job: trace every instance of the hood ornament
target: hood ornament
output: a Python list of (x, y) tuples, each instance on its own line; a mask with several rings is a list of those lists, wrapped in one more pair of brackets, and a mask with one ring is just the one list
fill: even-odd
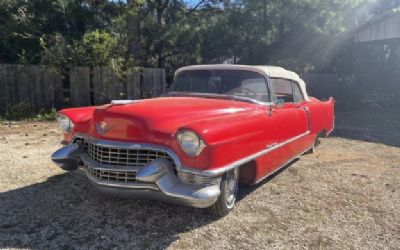
[(114, 127), (114, 125), (110, 125), (108, 124), (104, 121), (96, 123), (96, 129), (98, 133), (102, 135)]

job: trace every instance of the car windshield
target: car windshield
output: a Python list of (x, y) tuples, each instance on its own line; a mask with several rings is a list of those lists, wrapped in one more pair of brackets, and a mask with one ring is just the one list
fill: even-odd
[(169, 92), (184, 94), (184, 93), (191, 94), (201, 94), (206, 97), (208, 93), (210, 96), (217, 97), (227, 96), (238, 97), (238, 99), (247, 100), (249, 99), (264, 102), (268, 102), (268, 91), (266, 78), (260, 74), (255, 72), (243, 70), (187, 70), (179, 73), (176, 77), (174, 82), (169, 89)]

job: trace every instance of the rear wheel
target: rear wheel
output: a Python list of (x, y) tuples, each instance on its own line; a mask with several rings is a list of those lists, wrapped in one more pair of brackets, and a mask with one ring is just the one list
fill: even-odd
[(239, 180), (239, 170), (240, 169), (236, 168), (224, 174), (220, 186), (221, 194), (216, 202), (211, 207), (207, 208), (209, 213), (218, 217), (222, 217), (228, 214), (233, 208), (235, 204), (237, 195)]
[(321, 142), (320, 140), (321, 136), (321, 132), (320, 134), (318, 134), (315, 140), (313, 145), (312, 146), (306, 153), (307, 154), (311, 154), (315, 152), (317, 147), (318, 147)]

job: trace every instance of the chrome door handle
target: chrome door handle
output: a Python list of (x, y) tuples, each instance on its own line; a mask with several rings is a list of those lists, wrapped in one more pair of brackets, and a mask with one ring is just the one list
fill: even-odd
[(274, 147), (279, 144), (277, 143), (272, 143), (267, 145), (267, 149), (269, 149)]

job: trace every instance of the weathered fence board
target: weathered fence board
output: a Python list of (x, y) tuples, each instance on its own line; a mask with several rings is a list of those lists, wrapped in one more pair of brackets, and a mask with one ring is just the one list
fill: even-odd
[(134, 99), (156, 97), (162, 95), (166, 90), (166, 74), (165, 69), (157, 68), (145, 68), (142, 72), (138, 72), (128, 75), (127, 80), (127, 95), (128, 99)]
[(7, 87), (8, 102), (13, 104), (17, 102), (18, 99), (17, 94), (18, 89), (17, 82), (17, 77), (16, 79), (17, 71), (17, 65), (6, 65), (5, 68), (5, 81), (9, 83)]
[(31, 84), (32, 77), (30, 74), (31, 70), (33, 66), (29, 66), (17, 65), (17, 80), (15, 86), (17, 87), (16, 92), (17, 90), (17, 100), (20, 102), (27, 103), (28, 105), (32, 102), (31, 95)]
[(134, 100), (142, 98), (141, 97), (141, 87), (140, 89), (141, 81), (141, 73), (139, 72), (140, 73), (131, 74), (127, 76), (127, 99), (134, 99)]
[[(41, 105), (44, 109), (48, 110), (54, 107), (55, 108), (59, 108), (62, 106), (58, 106), (58, 99), (56, 99), (56, 96), (61, 96), (62, 92), (62, 76), (59, 74), (48, 69), (42, 69), (41, 72), (41, 77), (39, 82), (38, 85), (39, 86), (46, 89), (46, 91), (39, 91), (42, 93), (43, 99), (44, 100), (41, 104)], [(62, 100), (60, 100), (61, 102), (62, 104)]]
[(8, 85), (6, 81), (5, 80), (5, 65), (0, 65), (0, 113), (4, 113), (8, 102), (7, 89)]
[(89, 106), (91, 103), (91, 97), (90, 93), (91, 89), (90, 84), (90, 68), (88, 67), (75, 67), (71, 69), (70, 74), (70, 81), (71, 105), (74, 106)]
[(143, 72), (144, 77), (143, 78), (143, 84), (141, 87), (143, 93), (144, 91), (145, 97), (151, 97), (160, 95), (164, 93), (165, 91), (166, 86), (165, 77), (165, 69), (151, 69), (145, 68)]
[(93, 71), (93, 76), (94, 98), (94, 102), (97, 106), (97, 104), (102, 104), (107, 103), (114, 99), (121, 99), (125, 97), (124, 88), (124, 83), (119, 79), (117, 77), (113, 72), (111, 68), (105, 67), (95, 67)]
[(48, 85), (50, 84), (50, 80), (51, 80), (48, 73), (43, 71), (41, 73), (40, 71), (36, 71), (38, 75), (36, 79), (36, 81), (34, 81), (34, 91), (33, 91), (35, 98), (36, 96), (34, 103), (34, 109), (38, 108), (39, 109), (46, 109), (51, 108), (51, 105), (53, 98), (52, 92)]
[(50, 72), (51, 74), (50, 73), (52, 83), (51, 85), (53, 89), (53, 107), (57, 109), (59, 109), (65, 106), (65, 103), (63, 91), (63, 79), (64, 77), (60, 74), (58, 74), (54, 72)]

